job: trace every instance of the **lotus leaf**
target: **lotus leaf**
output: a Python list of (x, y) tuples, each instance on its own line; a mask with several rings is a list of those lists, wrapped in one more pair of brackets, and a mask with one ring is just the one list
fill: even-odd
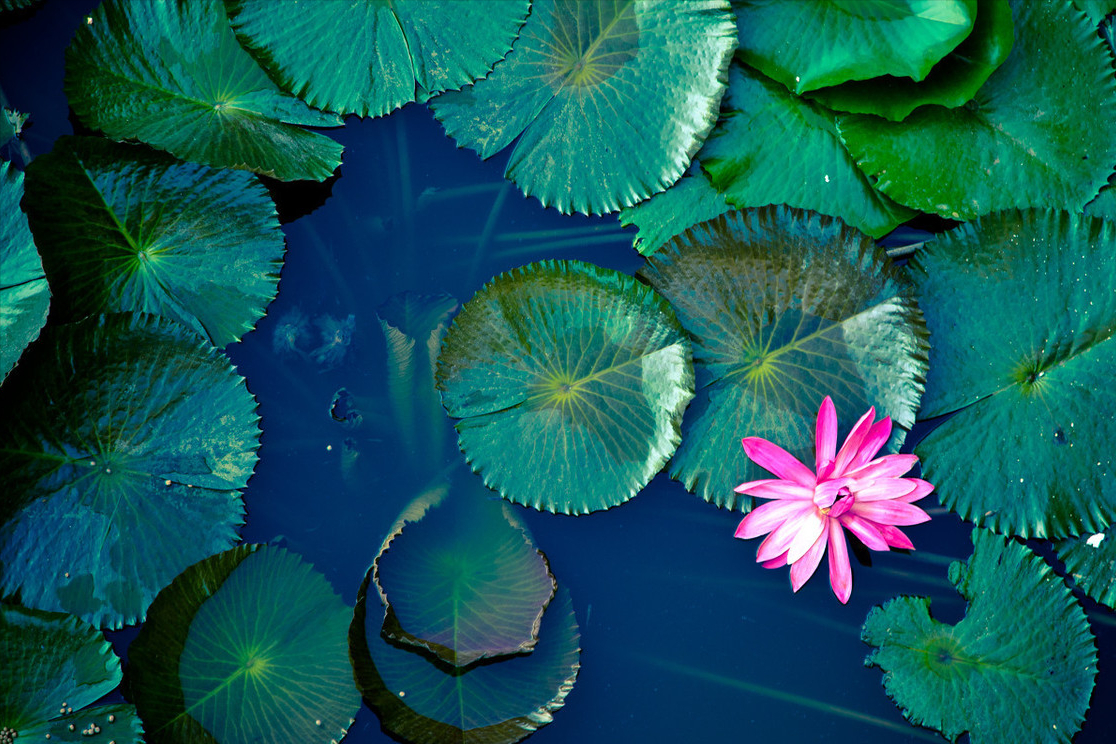
[(0, 163), (0, 382), (12, 370), (26, 347), (37, 338), (46, 321), (50, 300), (50, 292), (39, 255), (20, 204), (24, 189), (24, 175), (5, 161)]

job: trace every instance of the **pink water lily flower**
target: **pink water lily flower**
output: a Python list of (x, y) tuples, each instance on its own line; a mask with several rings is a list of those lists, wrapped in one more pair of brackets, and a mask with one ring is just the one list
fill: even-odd
[(892, 547), (913, 549), (913, 543), (897, 528), (929, 521), (929, 515), (913, 503), (930, 493), (934, 487), (923, 479), (898, 477), (908, 472), (919, 460), (914, 454), (887, 455), (872, 459), (890, 437), (892, 425), (890, 416), (874, 423), (874, 407), (858, 420), (838, 453), (836, 449), (837, 420), (833, 401), (827, 396), (819, 408), (816, 436), (816, 473), (780, 447), (759, 437), (746, 437), (741, 441), (747, 457), (779, 478), (746, 482), (735, 488), (735, 492), (771, 499), (745, 516), (734, 533), (737, 538), (747, 539), (770, 533), (758, 548), (757, 559), (766, 569), (789, 565), (792, 588), (795, 592), (814, 574), (828, 546), (831, 589), (843, 604), (852, 596), (852, 573), (843, 529), (847, 529), (872, 550), (888, 550)]

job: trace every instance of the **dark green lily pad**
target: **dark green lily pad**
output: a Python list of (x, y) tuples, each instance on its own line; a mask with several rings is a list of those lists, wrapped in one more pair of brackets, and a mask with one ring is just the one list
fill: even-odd
[(15, 605), (0, 604), (0, 723), (1, 741), (28, 740), (86, 741), (101, 744), (112, 741), (122, 744), (142, 742), (142, 728), (133, 706), (124, 704), (85, 708), (113, 690), (121, 680), (120, 663), (102, 634), (87, 624), (70, 615), (42, 612)]
[(834, 112), (789, 92), (783, 86), (740, 64), (730, 67), (730, 85), (724, 101), (722, 119), (710, 135), (699, 156), (716, 190), (723, 192), (728, 203), (741, 208), (779, 204), (810, 209), (839, 218), (873, 237), (881, 237), (916, 214), (879, 192), (857, 166), (838, 138)]
[(28, 219), (41, 249), (62, 322), (100, 313), (137, 311), (165, 316), (195, 330), (220, 348), (238, 339), (253, 326), (275, 294), (285, 245), (273, 202), (256, 177), (244, 171), (217, 170), (180, 161), (145, 147), (118, 144), (97, 137), (62, 137), (51, 152), (38, 157), (28, 168), (27, 199)]
[(313, 110), (300, 100), (282, 92), (239, 44), (230, 26), (221, 0), (157, 3), (127, 0), (106, 0), (91, 13), (89, 23), (81, 25), (66, 53), (65, 93), (72, 108), (83, 122), (117, 140), (137, 139), (181, 158), (220, 168), (241, 168), (284, 180), (328, 178), (339, 164), (342, 146), (325, 136), (301, 128), (341, 126), (339, 117)]
[(1067, 571), (1088, 596), (1110, 608), (1116, 609), (1116, 540), (1112, 536), (1116, 532), (1110, 529), (1106, 532), (1098, 533), (1061, 541), (1057, 545), (1058, 554), (1065, 564)]
[(678, 181), (716, 120), (719, 102), (725, 88), (725, 73), (735, 45), (735, 27), (727, 0), (659, 0), (637, 3), (632, 0), (537, 0), (509, 55), (483, 80), (459, 92), (442, 94), (430, 105), (450, 136), (487, 159), (519, 137), (505, 172), (525, 193), (562, 212), (607, 213), (636, 203)]
[(353, 113), (363, 116), (382, 116), (411, 101), (423, 100), (446, 90), (456, 90), (488, 74), (495, 63), (507, 54), (529, 12), (529, 0), (405, 0), (389, 3), (367, 0), (349, 3), (327, 2), (307, 3), (296, 0), (226, 0), (230, 16), (240, 38), (260, 58), (282, 86), (318, 108), (343, 114)]
[(1052, 207), (1079, 211), (1104, 185), (1116, 160), (1116, 86), (1111, 57), (1089, 20), (1066, 0), (1039, 2), (1012, 0), (1016, 40), (1008, 57), (966, 106), (954, 109), (930, 106), (916, 110), (902, 122), (888, 122), (878, 117), (852, 114), (838, 117), (839, 133), (861, 169), (873, 179), (880, 190), (898, 202), (922, 211), (962, 220), (1013, 207)]
[(643, 255), (650, 255), (670, 239), (687, 228), (723, 214), (731, 209), (724, 196), (714, 188), (696, 160), (689, 172), (668, 189), (631, 207), (626, 207), (621, 210), (619, 219), (622, 226), (636, 225), (638, 231), (632, 246)]
[(1116, 395), (1110, 382), (1116, 374), (1116, 224), (1079, 215), (1033, 210), (994, 214), (960, 226), (931, 242), (916, 257), (913, 270), (933, 342), (930, 367), (921, 415), (927, 418), (958, 411), (919, 443), (925, 478), (934, 483), (940, 502), (966, 519), (999, 532), (1027, 537), (1059, 537), (1102, 531), (1116, 516), (1116, 453), (1108, 444), (1116, 440)]
[(888, 75), (923, 80), (936, 63), (970, 35), (977, 9), (977, 0), (893, 0), (889, 2), (850, 2), (846, 0), (814, 0), (810, 3), (780, 0), (735, 0), (741, 59), (796, 93), (836, 84)]
[(203, 560), (188, 568), (153, 601), (148, 620), (129, 649), (131, 690), (148, 730), (148, 744), (167, 742), (326, 742), (341, 740), (361, 704), (347, 653), (347, 628), (352, 613), (323, 576), (296, 555), (275, 546), (243, 545)]
[(911, 290), (897, 278), (885, 253), (866, 236), (828, 217), (780, 207), (730, 213), (689, 229), (650, 257), (638, 274), (670, 301), (693, 341), (697, 394), (684, 419), (682, 442), (670, 465), (670, 474), (708, 502), (748, 511), (752, 500), (732, 491), (741, 482), (770, 476), (746, 457), (739, 443), (743, 436), (759, 436), (775, 442), (803, 460), (812, 462), (818, 406), (826, 395), (833, 397), (839, 421), (848, 428), (871, 406), (896, 422), (888, 449), (895, 452), (915, 418), (927, 364), (926, 330)]
[(694, 388), (689, 342), (666, 301), (630, 276), (578, 261), (543, 261), (500, 275), (486, 285), (460, 310), (445, 339), (435, 375), (445, 409), (458, 421), (459, 445), (475, 471), (483, 476), (485, 484), (513, 502), (560, 513), (585, 513), (614, 506), (630, 499), (661, 469), (678, 445), (680, 420)]
[(37, 338), (47, 318), (51, 294), (27, 220), (20, 208), (20, 201), (23, 196), (23, 174), (5, 161), (0, 163), (0, 382), (12, 370), (26, 347)]
[(967, 563), (952, 562), (948, 577), (968, 602), (967, 616), (953, 626), (932, 619), (928, 597), (897, 597), (870, 611), (862, 630), (862, 640), (876, 648), (865, 661), (884, 670), (883, 686), (911, 723), (935, 729), (952, 741), (967, 731), (972, 744), (1031, 742), (1040, 743), (1069, 742), (1084, 721), (1096, 675), (1097, 653), (1085, 614), (1062, 579), (1025, 546), (977, 528), (973, 532), (974, 553)]
[(4, 473), (5, 497), (0, 503), (0, 595), (18, 594), (24, 604), (41, 609), (68, 611), (100, 627), (117, 627), (141, 621), (154, 595), (187, 565), (235, 543), (244, 512), (240, 494), (255, 464), (259, 433), (255, 402), (226, 358), (186, 328), (157, 317), (125, 314), (49, 328), (0, 390), (0, 472)]

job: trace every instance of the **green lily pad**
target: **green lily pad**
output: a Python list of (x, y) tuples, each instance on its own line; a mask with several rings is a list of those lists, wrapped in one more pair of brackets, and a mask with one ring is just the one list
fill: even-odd
[(1099, 25), (1106, 17), (1116, 9), (1116, 0), (1073, 0), (1074, 5), (1079, 9), (1086, 13), (1092, 22)]
[(636, 225), (638, 231), (632, 246), (644, 256), (654, 253), (671, 238), (692, 226), (723, 214), (731, 209), (723, 194), (714, 188), (696, 160), (689, 172), (668, 189), (636, 205), (621, 209), (619, 220), (622, 226)]
[(244, 512), (240, 494), (255, 464), (259, 433), (255, 402), (227, 359), (183, 326), (156, 317), (126, 314), (103, 317), (48, 329), (0, 390), (0, 472), (4, 473), (5, 497), (0, 504), (0, 595), (19, 594), (23, 603), (39, 609), (68, 611), (100, 627), (117, 627), (141, 621), (154, 595), (187, 565), (235, 543)]
[(132, 694), (148, 729), (148, 744), (164, 742), (326, 742), (341, 740), (361, 704), (348, 657), (347, 630), (352, 613), (321, 574), (298, 556), (275, 546), (243, 545), (191, 565), (153, 601), (148, 620), (129, 649)]
[[(343, 114), (382, 116), (411, 101), (422, 100), (446, 90), (456, 90), (488, 74), (495, 63), (507, 54), (529, 12), (529, 0), (407, 0), (385, 3), (378, 0), (363, 0), (353, 3), (307, 3), (296, 0), (228, 0), (228, 10), (239, 37), (263, 62), (284, 89), (294, 93), (315, 107)], [(343, 41), (339, 44), (338, 29), (344, 29)]]
[(391, 644), (380, 636), (379, 614), (368, 609), (370, 570), (358, 595), (357, 605), (350, 631), (350, 649), (357, 682), (366, 701), (377, 714), (383, 727), (397, 737), (413, 744), (459, 744), (463, 742), (510, 744), (521, 740), (551, 721), (574, 685), (580, 665), (579, 631), (568, 591), (560, 588), (541, 620), (538, 646), (529, 654), (512, 656), (493, 663), (478, 664), (450, 674), (420, 653)]
[(916, 256), (913, 272), (934, 344), (921, 415), (926, 418), (959, 411), (927, 435), (916, 449), (923, 462), (924, 477), (934, 483), (940, 502), (966, 519), (1001, 533), (1050, 538), (1102, 531), (1116, 516), (1116, 452), (1107, 444), (1116, 440), (1116, 395), (1109, 381), (1116, 375), (1116, 293), (1116, 224), (1061, 212), (1030, 211), (995, 214), (962, 225), (932, 241)]
[(826, 395), (833, 397), (839, 421), (849, 428), (871, 405), (897, 423), (887, 448), (894, 453), (915, 419), (927, 366), (926, 330), (911, 290), (897, 278), (885, 253), (864, 235), (833, 219), (807, 212), (778, 207), (730, 213), (690, 229), (651, 256), (638, 274), (669, 300), (693, 340), (697, 394), (684, 419), (682, 442), (670, 465), (670, 474), (710, 503), (748, 511), (752, 499), (732, 491), (739, 483), (770, 476), (746, 457), (739, 443), (743, 436), (758, 436), (775, 442), (804, 461), (813, 461), (817, 408)]
[(1083, 212), (1087, 216), (1097, 217), (1116, 222), (1116, 173), (1109, 178), (1108, 183), (1103, 187), (1095, 198), (1085, 205)]
[(1080, 210), (1104, 185), (1116, 160), (1116, 83), (1107, 49), (1086, 17), (1066, 0), (1039, 2), (1012, 1), (1016, 40), (1008, 57), (964, 107), (952, 109), (931, 106), (918, 109), (901, 122), (889, 122), (874, 116), (852, 114), (838, 117), (839, 133), (861, 169), (873, 179), (879, 189), (898, 202), (922, 211), (962, 220), (1013, 207), (1048, 207)]
[(953, 108), (963, 105), (971, 99), (988, 78), (1006, 59), (1013, 45), (1014, 34), (1011, 10), (1008, 0), (978, 0), (978, 7), (972, 32), (951, 52), (938, 62), (924, 79), (918, 81), (908, 78), (888, 75), (868, 80), (856, 80), (813, 91), (808, 96), (831, 109), (846, 112), (875, 114), (899, 122), (920, 106), (932, 104)]
[(220, 0), (194, 0), (190, 2), (154, 3), (143, 0), (106, 0), (91, 13), (89, 23), (81, 25), (66, 53), (65, 93), (72, 109), (83, 122), (117, 140), (137, 139), (181, 158), (220, 168), (241, 168), (284, 180), (309, 179), (322, 181), (339, 166), (342, 146), (325, 136), (301, 128), (341, 126), (339, 117), (313, 110), (300, 100), (281, 91), (238, 42)]
[(124, 704), (85, 708), (117, 687), (122, 677), (120, 663), (102, 634), (71, 615), (42, 612), (15, 605), (0, 604), (0, 688), (0, 741), (10, 742), (17, 739), (36, 740), (87, 741), (102, 744), (111, 740), (121, 744), (142, 742), (142, 728), (133, 706)]
[(560, 513), (585, 513), (614, 506), (630, 499), (664, 466), (678, 444), (680, 420), (694, 388), (689, 342), (668, 303), (630, 276), (578, 261), (543, 261), (502, 274), (487, 284), (460, 310), (445, 339), (435, 375), (445, 409), (458, 421), (459, 445), (475, 471), (483, 476), (485, 484), (513, 502)]
[(735, 27), (727, 0), (583, 0), (537, 0), (509, 55), (485, 79), (464, 90), (440, 95), (430, 105), (450, 136), (487, 159), (519, 137), (505, 172), (525, 193), (562, 212), (607, 213), (636, 203), (678, 181), (716, 120), (719, 102), (725, 88), (725, 73), (735, 45)]
[(1058, 556), (1065, 564), (1066, 570), (1087, 595), (1110, 608), (1116, 609), (1116, 540), (1112, 536), (1116, 531), (1108, 531), (1061, 541), (1057, 545)]
[(28, 219), (40, 247), (61, 320), (76, 320), (96, 313), (136, 311), (162, 315), (190, 327), (220, 348), (238, 339), (253, 326), (275, 295), (285, 245), (273, 202), (256, 177), (243, 171), (218, 170), (177, 160), (151, 149), (87, 137), (62, 137), (51, 152), (38, 157), (28, 168), (27, 199)]
[[(730, 86), (723, 105), (723, 117), (706, 142), (699, 156), (716, 190), (723, 192), (728, 203), (740, 208), (779, 204), (815, 210), (839, 218), (873, 237), (881, 237), (916, 214), (879, 192), (859, 169), (838, 138), (834, 112), (796, 95), (777, 83), (738, 63), (730, 68)], [(788, 153), (794, 153), (792, 170), (788, 171)]]
[(27, 346), (36, 339), (46, 322), (51, 294), (27, 220), (19, 205), (24, 191), (24, 175), (5, 161), (0, 163), (0, 382), (11, 371)]
[(923, 80), (938, 61), (959, 45), (971, 32), (977, 9), (977, 0), (892, 0), (884, 2), (837, 0), (813, 0), (809, 3), (780, 0), (734, 0), (739, 32), (740, 58), (797, 94), (835, 84), (887, 75)]
[(1097, 653), (1085, 614), (1062, 579), (1025, 546), (977, 528), (973, 532), (974, 553), (967, 563), (953, 562), (949, 569), (949, 579), (968, 601), (967, 615), (955, 625), (944, 624), (931, 617), (929, 597), (897, 597), (870, 611), (862, 630), (862, 640), (875, 648), (865, 662), (884, 670), (883, 686), (911, 723), (936, 729), (952, 741), (967, 731), (972, 744), (1027, 741), (1039, 744), (1070, 741), (1084, 720), (1096, 676)]

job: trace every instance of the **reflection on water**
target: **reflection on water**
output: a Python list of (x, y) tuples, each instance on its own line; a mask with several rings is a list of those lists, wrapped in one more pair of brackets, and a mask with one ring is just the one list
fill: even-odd
[(351, 344), (355, 325), (355, 316), (351, 313), (342, 321), (327, 313), (310, 319), (299, 307), (293, 307), (281, 316), (272, 334), (272, 350), (277, 356), (302, 358), (318, 366), (321, 371), (334, 369), (344, 362)]
[(310, 358), (323, 369), (332, 369), (338, 366), (343, 362), (352, 338), (352, 333), (355, 323), (355, 316), (350, 314), (343, 320), (338, 320), (329, 315), (320, 316), (314, 319), (314, 324), (320, 330), (321, 338), (321, 344), (310, 352)]

